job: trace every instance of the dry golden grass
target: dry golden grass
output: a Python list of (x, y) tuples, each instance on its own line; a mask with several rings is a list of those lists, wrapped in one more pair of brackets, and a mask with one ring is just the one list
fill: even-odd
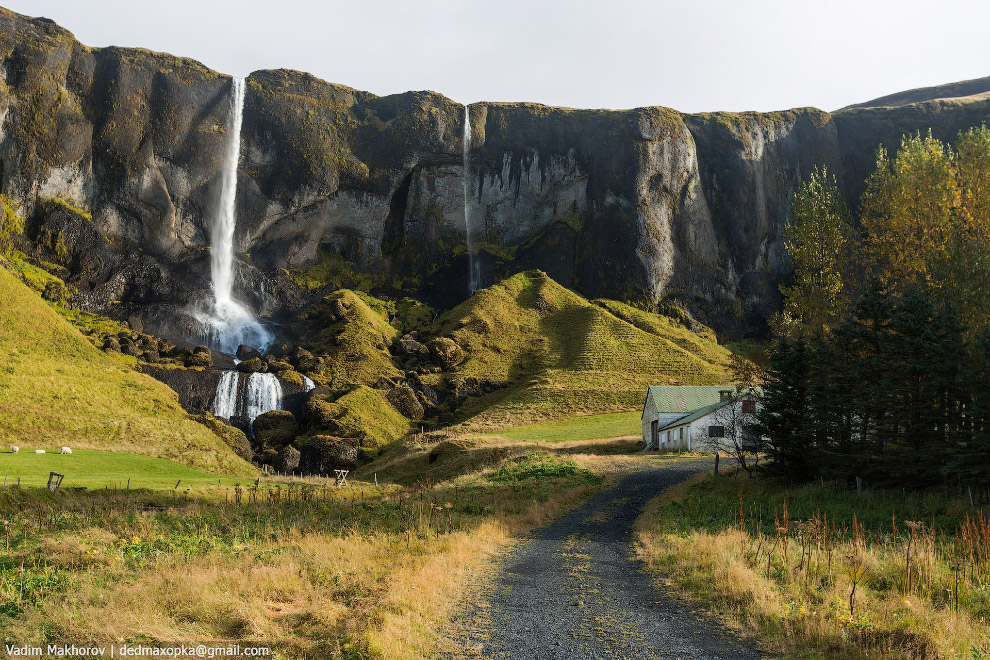
[[(825, 497), (821, 501), (822, 510), (817, 520), (789, 521), (782, 510), (770, 519), (772, 534), (751, 523), (733, 524), (704, 506), (689, 513), (688, 497), (697, 499), (702, 489), (711, 491), (714, 481), (704, 474), (659, 496), (639, 521), (638, 542), (639, 553), (670, 585), (704, 604), (740, 632), (761, 636), (765, 649), (801, 658), (880, 658), (889, 659), (984, 658), (990, 647), (990, 637), (981, 579), (955, 603), (955, 584), (954, 565), (942, 540), (932, 531), (915, 539), (912, 551), (913, 587), (905, 583), (906, 540), (911, 535), (893, 518), (888, 525), (889, 536), (875, 530), (865, 530), (855, 518), (842, 522)], [(750, 483), (741, 488), (744, 499), (753, 490)], [(705, 516), (707, 524), (699, 523), (694, 516)], [(823, 516), (836, 515), (827, 524)]]
[[(599, 488), (582, 469), (574, 478), (525, 479), (503, 484), (492, 480), (489, 468), (444, 482), (405, 488), (357, 485), (356, 494), (334, 490), (332, 501), (296, 501), (277, 505), (263, 497), (235, 505), (228, 493), (200, 491), (184, 498), (152, 493), (67, 493), (59, 498), (27, 491), (0, 491), (0, 611), (0, 625), (5, 638), (22, 642), (56, 641), (103, 644), (125, 640), (151, 644), (221, 642), (272, 646), (282, 658), (382, 658), (405, 660), (427, 657), (441, 643), (440, 632), (462, 600), (472, 579), (490, 567), (492, 558), (529, 530), (563, 513)], [(616, 474), (634, 464), (624, 456), (595, 456), (591, 453), (625, 448), (597, 441), (562, 446), (557, 456)], [(145, 511), (148, 503), (172, 506), (165, 512)], [(30, 595), (18, 590), (26, 578), (35, 585)], [(14, 539), (5, 551), (4, 530)], [(532, 443), (515, 443), (532, 452)], [(520, 456), (509, 453), (508, 464)]]

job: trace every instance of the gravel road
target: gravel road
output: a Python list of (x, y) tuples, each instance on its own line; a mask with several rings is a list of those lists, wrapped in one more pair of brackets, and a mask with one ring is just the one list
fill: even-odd
[(751, 644), (739, 640), (716, 623), (694, 612), (658, 587), (631, 549), (633, 526), (647, 502), (663, 490), (711, 464), (705, 460), (658, 460), (658, 467), (626, 476), (615, 488), (598, 494), (585, 504), (539, 531), (505, 557), (494, 583), (457, 627), (453, 637), (468, 657), (553, 660), (618, 659), (755, 659), (763, 657)]

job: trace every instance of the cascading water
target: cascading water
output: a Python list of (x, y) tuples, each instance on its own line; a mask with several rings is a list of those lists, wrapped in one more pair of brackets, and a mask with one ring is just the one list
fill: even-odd
[(241, 396), (241, 374), (235, 370), (229, 370), (222, 375), (216, 391), (213, 407), (213, 415), (229, 419), (241, 417), (247, 420), (249, 426), (253, 425), (254, 418), (269, 411), (282, 409), (282, 401), (283, 395), (281, 385), (277, 377), (271, 373), (255, 373), (248, 375)]
[(223, 168), (221, 174), (221, 189), (211, 228), (211, 270), (214, 298), (212, 310), (204, 322), (208, 342), (215, 349), (232, 355), (241, 343), (262, 350), (271, 343), (273, 336), (249, 311), (233, 298), (234, 272), (235, 261), (233, 249), (236, 220), (236, 205), (237, 173), (240, 154), (240, 136), (243, 114), (245, 84), (243, 78), (234, 78), (232, 82), (231, 107), (231, 124), (225, 148)]
[(278, 378), (272, 373), (253, 373), (248, 378), (244, 402), (245, 416), (252, 422), (258, 416), (266, 412), (281, 409), (282, 391)]
[(303, 375), (304, 389), (305, 392), (309, 392), (315, 389), (315, 383), (307, 376)]
[[(236, 193), (244, 99), (244, 79), (235, 77), (232, 81), (230, 130), (227, 139), (221, 176), (221, 189), (211, 228), (211, 271), (214, 299), (209, 315), (203, 320), (207, 341), (214, 349), (227, 354), (235, 353), (239, 345), (244, 344), (262, 351), (272, 342), (273, 336), (252, 314), (233, 297), (235, 259), (233, 247), (236, 224)], [(242, 401), (240, 394), (240, 372), (231, 369), (222, 375), (217, 387), (213, 409), (215, 415), (229, 419), (237, 416), (246, 417), (250, 426), (259, 414), (281, 408), (282, 392), (278, 379), (272, 374), (255, 373), (248, 377)]]
[(472, 136), (469, 105), (464, 104), (463, 150), (463, 169), (462, 173), (463, 185), (463, 217), (466, 235), (466, 244), (469, 262), (469, 293), (473, 294), (480, 287), (480, 267), (476, 262), (476, 257), (473, 247), (473, 234), (470, 221), (469, 204), (471, 194), (470, 171), (470, 153)]
[(238, 414), (238, 398), (239, 372), (234, 370), (223, 372), (217, 387), (213, 408), (213, 414), (219, 417), (230, 419)]

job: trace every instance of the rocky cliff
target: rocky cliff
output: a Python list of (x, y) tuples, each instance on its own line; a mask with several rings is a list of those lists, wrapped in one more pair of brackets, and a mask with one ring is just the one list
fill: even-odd
[[(413, 92), (382, 97), (321, 81), (302, 72), (258, 71), (248, 78), (242, 135), (236, 244), (240, 259), (238, 294), (264, 316), (277, 321), (329, 288), (362, 285), (392, 297), (413, 296), (447, 307), (468, 296), (465, 204), (484, 284), (533, 267), (586, 295), (639, 300), (675, 299), (726, 335), (754, 331), (779, 303), (777, 285), (790, 271), (781, 239), (793, 190), (820, 163), (839, 173), (853, 202), (879, 143), (894, 147), (903, 133), (931, 128), (943, 138), (990, 118), (990, 101), (970, 83), (966, 98), (943, 99), (927, 94), (829, 114), (812, 108), (768, 113), (686, 115), (660, 107), (618, 111), (564, 109), (531, 104), (474, 103), (470, 108), (472, 142), (463, 161), (464, 107), (434, 92)], [(230, 79), (193, 61), (141, 50), (85, 47), (53, 22), (0, 11), (0, 190), (27, 218), (31, 248), (67, 271), (80, 305), (167, 335), (195, 335), (196, 325), (188, 311), (209, 295), (208, 237), (229, 118)]]

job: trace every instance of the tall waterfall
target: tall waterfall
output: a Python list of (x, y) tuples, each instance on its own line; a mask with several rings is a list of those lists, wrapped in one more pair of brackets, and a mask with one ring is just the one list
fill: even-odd
[(214, 300), (209, 316), (204, 321), (208, 341), (214, 349), (231, 355), (241, 343), (262, 350), (271, 343), (273, 336), (249, 311), (233, 298), (234, 272), (234, 236), (236, 221), (236, 206), (237, 173), (240, 154), (240, 136), (243, 114), (245, 82), (243, 78), (234, 78), (232, 84), (230, 128), (225, 148), (223, 167), (221, 174), (221, 190), (211, 225), (211, 272), (213, 284)]
[(278, 379), (273, 373), (254, 373), (247, 376), (242, 395), (241, 374), (233, 369), (223, 374), (218, 385), (213, 406), (213, 414), (228, 419), (235, 417), (242, 417), (248, 420), (249, 426), (260, 415), (270, 411), (282, 409), (282, 388)]
[(474, 293), (480, 286), (480, 268), (476, 261), (476, 257), (473, 247), (473, 234), (470, 221), (469, 204), (471, 194), (470, 171), (470, 153), (472, 136), (469, 105), (465, 104), (464, 109), (462, 180), (463, 178), (463, 217), (466, 235), (466, 244), (469, 262), (469, 293)]

